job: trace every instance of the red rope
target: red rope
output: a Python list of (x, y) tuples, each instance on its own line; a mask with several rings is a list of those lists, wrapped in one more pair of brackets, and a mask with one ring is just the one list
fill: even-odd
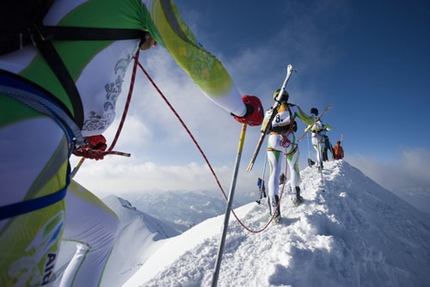
[(216, 181), (218, 185), (222, 191), (225, 199), (227, 200), (227, 198), (217, 177), (205, 154), (188, 128), (182, 119), (158, 87), (143, 67), (138, 61), (138, 65), (142, 71), (146, 76), (160, 95), (162, 98), (172, 111), (180, 122), (189, 135), (199, 151), (203, 157), (209, 168), (214, 176)]
[(136, 75), (137, 67), (139, 63), (138, 59), (140, 50), (138, 48), (138, 50), (133, 58), (134, 62), (131, 79), (129, 90), (125, 105), (124, 111), (121, 119), (115, 136), (110, 147), (108, 149), (106, 153), (107, 153), (111, 152), (115, 145), (118, 139), (121, 132), (127, 115), (131, 100), (134, 87), (135, 79)]
[[(227, 196), (223, 189), (219, 180), (215, 172), (205, 154), (191, 132), (186, 125), (182, 119), (171, 104), (146, 71), (141, 64), (137, 61), (139, 67), (146, 76), (151, 83), (171, 110), (175, 115), (185, 129), (207, 164), (217, 184), (221, 191), (223, 196), (226, 201), (228, 200)], [(267, 223), (262, 229), (258, 230), (253, 230), (248, 227), (240, 220), (236, 214), (233, 209), (231, 211), (238, 222), (243, 228), (252, 233), (257, 233), (261, 232), (266, 229), (273, 219), (274, 214)], [(281, 199), (284, 187), (283, 186), (281, 193)], [(280, 199), (279, 201), (278, 205), (280, 203)], [(284, 185), (285, 187), (285, 182)]]
[(117, 151), (113, 151), (113, 149), (116, 144), (118, 140), (124, 124), (129, 108), (133, 92), (136, 74), (138, 63), (138, 59), (140, 50), (138, 50), (133, 58), (134, 62), (130, 84), (129, 90), (124, 109), (117, 131), (110, 146), (106, 151), (100, 150), (93, 150), (86, 146), (81, 147), (81, 148), (74, 151), (75, 155), (83, 156), (79, 162), (76, 166), (71, 173), (72, 179), (76, 174), (80, 167), (84, 163), (85, 158), (89, 158), (98, 160), (103, 159), (104, 156), (109, 154), (112, 155), (119, 155), (129, 157), (131, 154)]

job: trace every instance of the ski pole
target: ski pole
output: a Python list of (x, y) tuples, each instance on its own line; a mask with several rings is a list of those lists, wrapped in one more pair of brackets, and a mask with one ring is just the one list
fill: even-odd
[[(70, 174), (70, 177), (73, 178), (79, 170), (85, 160), (85, 157), (82, 157), (78, 163), (74, 168)], [(103, 154), (108, 155), (108, 154), (113, 155), (117, 155), (126, 157), (130, 157), (131, 155), (132, 154), (118, 151), (105, 151), (107, 152), (103, 152)]]
[(235, 166), (231, 183), (230, 188), (226, 211), (225, 213), (223, 230), (221, 239), (216, 260), (215, 269), (212, 282), (212, 287), (216, 287), (217, 285), (219, 273), (225, 241), (225, 239), (227, 232), (230, 214), (233, 200), (234, 194), (240, 162), (246, 131), (247, 123), (242, 124), (242, 128), (239, 141), (238, 150)]
[(311, 166), (311, 162), (309, 162), (313, 159), (311, 159), (310, 146), (310, 140), (309, 133), (307, 133), (307, 137), (308, 153), (308, 164), (309, 168)]
[(74, 178), (74, 177), (78, 171), (85, 160), (85, 157), (81, 157), (80, 161), (78, 163), (74, 168), (72, 172), (70, 174), (70, 178)]
[(260, 204), (263, 197), (266, 198), (265, 185), (265, 180), (264, 182), (266, 168), (267, 164), (267, 153), (266, 153), (262, 175), (262, 177), (260, 178), (258, 178), (258, 182), (257, 185), (259, 188), (260, 194), (260, 198), (257, 200), (255, 201), (259, 204)]
[(325, 192), (324, 185), (325, 187), (325, 183), (323, 175), (323, 163), (321, 145), (321, 137), (319, 134), (317, 137), (317, 160), (318, 162), (316, 164), (320, 174), (320, 178), (322, 187), (322, 192)]

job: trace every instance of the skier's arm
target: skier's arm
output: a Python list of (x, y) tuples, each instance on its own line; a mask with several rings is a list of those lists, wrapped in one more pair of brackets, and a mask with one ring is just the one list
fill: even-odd
[(307, 115), (299, 106), (295, 106), (297, 107), (296, 113), (297, 117), (301, 120), (306, 124), (311, 126), (312, 125), (314, 124), (314, 117), (312, 116)]
[(240, 117), (245, 115), (250, 112), (247, 108), (242, 100), (241, 95), (229, 74), (220, 61), (213, 55), (202, 47), (198, 42), (195, 36), (189, 28), (183, 21), (175, 4), (171, 1), (153, 1), (149, 10), (152, 21), (148, 20), (147, 25), (150, 32), (154, 39), (168, 51), (175, 60), (210, 99), (223, 108), (233, 114)]
[(330, 130), (333, 128), (331, 126), (325, 123), (324, 122), (324, 127), (326, 130)]

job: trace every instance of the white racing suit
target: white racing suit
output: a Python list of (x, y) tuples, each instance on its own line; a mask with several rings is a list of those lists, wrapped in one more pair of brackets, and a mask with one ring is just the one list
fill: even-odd
[[(285, 155), (286, 157), (288, 165), (290, 178), (288, 181), (291, 189), (293, 189), (300, 184), (300, 176), (298, 163), (299, 155), (298, 143), (296, 142), (295, 129), (298, 129), (291, 125), (297, 124), (294, 119), (298, 118), (307, 124), (313, 123), (313, 118), (305, 114), (298, 106), (284, 103), (280, 107), (271, 124), (271, 131), (268, 137), (267, 154), (270, 170), (270, 174), (268, 182), (268, 193), (271, 215), (275, 210), (277, 205), (279, 210), (279, 177), (281, 173), (282, 165), (282, 159)], [(270, 117), (271, 111), (267, 111), (265, 117), (266, 121)]]
[(331, 129), (331, 127), (320, 120), (319, 120), (311, 127), (312, 137), (312, 144), (316, 152), (316, 164), (317, 168), (322, 169), (323, 167), (323, 149), (325, 145), (325, 141), (324, 136), (326, 135), (326, 131)]
[[(66, 91), (36, 47), (29, 45), (19, 50), (0, 56), (0, 200), (0, 286), (38, 286), (50, 284), (55, 280), (53, 273), (62, 239), (79, 242), (77, 251), (64, 273), (60, 286), (100, 286), (103, 272), (118, 231), (118, 221), (116, 215), (97, 198), (70, 178), (69, 156), (76, 129), (73, 122), (74, 106)], [(158, 44), (167, 50), (173, 58), (211, 100), (233, 114), (243, 116), (246, 111), (239, 92), (225, 68), (214, 56), (199, 45), (193, 34), (182, 20), (176, 7), (170, 0), (55, 0), (43, 21), (45, 25), (138, 29), (149, 31)], [(116, 100), (121, 93), (122, 83), (130, 62), (138, 49), (141, 39), (113, 41), (51, 41), (78, 90), (83, 110), (83, 126), (79, 128), (82, 136), (87, 137), (103, 133), (114, 121)], [(51, 113), (52, 109), (59, 113)]]

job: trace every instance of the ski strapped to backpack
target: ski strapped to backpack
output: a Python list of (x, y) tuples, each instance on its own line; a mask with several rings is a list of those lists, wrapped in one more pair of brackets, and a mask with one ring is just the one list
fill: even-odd
[(262, 128), (260, 136), (255, 149), (252, 155), (251, 159), (247, 168), (246, 171), (251, 171), (257, 157), (262, 144), (269, 129), (270, 129), (271, 123), (276, 115), (279, 108), (281, 104), (280, 99), (292, 74), (293, 70), (293, 68), (291, 64), (290, 63), (287, 67), (287, 74), (279, 93), (276, 99), (275, 98), (275, 102), (271, 108), (272, 113), (269, 119), (268, 124)]
[(333, 106), (329, 105), (328, 105), (319, 116), (316, 117), (313, 124), (308, 126), (305, 130), (303, 134), (297, 139), (297, 143), (298, 142), (305, 136), (307, 132), (309, 132), (311, 128), (315, 125), (316, 121), (317, 123), (325, 113), (327, 111)]
[(32, 1), (24, 0), (4, 0), (0, 5), (0, 56), (22, 48), (28, 45), (33, 45), (37, 47), (41, 54), (63, 86), (72, 104), (73, 108), (74, 120), (79, 127), (82, 128), (84, 119), (82, 103), (79, 93), (73, 80), (63, 61), (53, 45), (51, 41), (81, 41), (85, 40), (98, 41), (120, 40), (133, 39), (141, 39), (141, 44), (147, 39), (148, 32), (137, 29), (115, 28), (97, 28), (81, 27), (49, 26), (43, 25), (42, 21), (54, 0), (36, 0)]

